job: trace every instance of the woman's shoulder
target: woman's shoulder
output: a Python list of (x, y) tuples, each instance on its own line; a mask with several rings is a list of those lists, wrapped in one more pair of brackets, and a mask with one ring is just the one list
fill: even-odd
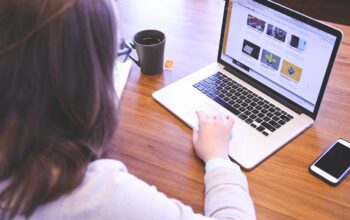
[[(63, 196), (57, 200), (43, 206), (38, 209), (34, 215), (34, 220), (37, 217), (46, 217), (54, 219), (91, 219), (103, 216), (103, 219), (107, 219), (118, 212), (124, 209), (116, 210), (115, 207), (122, 206), (123, 202), (123, 198), (121, 196), (128, 191), (128, 185), (138, 179), (128, 173), (125, 165), (120, 161), (108, 159), (100, 159), (90, 163), (87, 167), (84, 179), (80, 185), (72, 192)], [(55, 211), (56, 215), (52, 215), (54, 209)], [(59, 214), (57, 214), (57, 210), (60, 210)]]
[(121, 172), (127, 172), (127, 168), (126, 167), (121, 161), (110, 159), (99, 159), (92, 162), (88, 165), (86, 173), (88, 174), (92, 173), (93, 174), (97, 174), (114, 171)]
[(100, 194), (105, 189), (109, 187), (114, 187), (128, 181), (129, 179), (133, 177), (128, 171), (125, 165), (121, 161), (110, 159), (99, 159), (90, 163), (87, 167), (84, 179), (80, 185), (75, 191), (80, 192), (83, 188), (83, 191), (88, 190), (99, 190)]

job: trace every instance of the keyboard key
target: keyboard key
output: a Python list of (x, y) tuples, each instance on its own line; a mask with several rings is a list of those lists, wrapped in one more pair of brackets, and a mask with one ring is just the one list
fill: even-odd
[(279, 119), (279, 117), (275, 116), (271, 118), (273, 119), (271, 120), (273, 120), (277, 122)]
[(202, 93), (206, 94), (210, 92), (211, 91), (207, 89), (203, 89), (202, 92)]
[(269, 109), (270, 108), (269, 104), (266, 104), (262, 107), (265, 109)]
[(207, 78), (209, 78), (209, 79), (214, 81), (218, 79), (216, 74), (213, 75)]
[(255, 108), (252, 112), (255, 114), (258, 114), (260, 112), (256, 109)]
[(224, 101), (220, 98), (218, 97), (214, 97), (216, 98), (212, 99), (220, 105), (227, 109), (231, 112), (236, 115), (239, 115), (241, 112), (232, 106), (231, 106)]
[(196, 88), (200, 91), (201, 91), (205, 89), (205, 87), (201, 85), (200, 86)]
[(249, 118), (255, 119), (258, 117), (254, 114), (253, 114), (249, 116), (251, 117)]
[(263, 120), (260, 118), (256, 118), (255, 121), (260, 124)]
[(245, 114), (248, 116), (252, 114), (251, 112), (247, 110), (246, 112), (245, 110)]
[(266, 114), (268, 117), (273, 117), (274, 115), (274, 114), (270, 112)]
[(254, 124), (252, 123), (249, 125), (252, 126), (254, 128), (258, 127)]
[(200, 83), (197, 83), (193, 85), (195, 88), (199, 88), (197, 87), (201, 86)]
[[(265, 115), (262, 113), (260, 113), (257, 115), (259, 118), (263, 118)], [(253, 112), (254, 112), (254, 111), (253, 110)]]
[(271, 121), (268, 123), (276, 128), (279, 128), (280, 126), (277, 122), (273, 121)]
[(251, 124), (253, 121), (253, 119), (249, 118), (245, 120), (246, 123)]
[(214, 81), (209, 78), (208, 78), (203, 81), (207, 82), (208, 84), (212, 84), (213, 82)]
[(221, 93), (219, 91), (215, 90), (212, 92), (216, 95), (219, 95)]
[(216, 97), (214, 96), (217, 96), (213, 93), (211, 92), (206, 95), (210, 98)]
[(271, 125), (265, 122), (263, 122), (260, 124), (272, 132), (274, 132), (276, 129)]
[(256, 128), (259, 132), (260, 132), (266, 129), (264, 128), (266, 127), (260, 126)]
[(264, 131), (261, 133), (264, 134), (266, 136), (270, 135), (266, 132)]
[(277, 116), (280, 116), (281, 114), (281, 112), (280, 111), (276, 111), (274, 114)]
[(220, 84), (216, 82), (214, 82), (211, 84), (213, 88), (214, 86), (215, 88), (220, 87)]
[(264, 101), (259, 101), (258, 104), (259, 105), (261, 106), (264, 105)]
[(242, 112), (246, 111), (246, 108), (242, 107), (238, 109)]
[(267, 117), (265, 117), (262, 119), (267, 122), (271, 119), (270, 118), (266, 116)]
[(240, 114), (238, 117), (243, 120), (245, 120), (249, 117), (244, 114)]
[(204, 80), (203, 80), (199, 82), (200, 84), (207, 88), (210, 88), (212, 86)]
[(222, 91), (224, 88), (220, 86), (217, 86), (216, 89), (218, 91)]
[(213, 87), (211, 87), (207, 89), (211, 91), (211, 92), (215, 92), (217, 90)]
[(280, 120), (279, 119), (278, 124), (283, 125), (286, 123), (284, 120)]
[(287, 122), (290, 121), (290, 118), (285, 115), (281, 115), (280, 118), (285, 121)]

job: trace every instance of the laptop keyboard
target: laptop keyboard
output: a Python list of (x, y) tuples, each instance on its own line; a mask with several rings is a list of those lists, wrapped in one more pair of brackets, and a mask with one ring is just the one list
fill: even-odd
[(218, 72), (193, 85), (197, 89), (217, 103), (224, 107), (244, 121), (252, 127), (266, 136), (267, 136), (274, 132), (293, 118), (294, 117), (282, 110), (260, 96), (220, 72)]

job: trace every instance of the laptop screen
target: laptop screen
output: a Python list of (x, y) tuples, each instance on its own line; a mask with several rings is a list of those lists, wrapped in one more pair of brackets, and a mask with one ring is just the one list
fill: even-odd
[[(256, 1), (248, 0), (230, 0), (226, 5), (226, 13), (224, 27), (225, 29), (221, 41), (219, 59), (241, 71), (240, 71), (273, 90), (283, 97), (312, 113), (316, 110), (320, 103), (330, 71), (332, 65), (329, 66), (330, 60), (333, 65), (335, 55), (334, 51), (335, 47), (338, 48), (340, 40), (337, 36), (329, 33), (296, 18), (292, 17), (293, 13), (300, 17), (302, 16), (294, 12), (290, 13), (282, 13), (283, 10), (290, 11), (285, 9), (281, 10), (277, 10)], [(312, 20), (307, 17), (306, 20)]]

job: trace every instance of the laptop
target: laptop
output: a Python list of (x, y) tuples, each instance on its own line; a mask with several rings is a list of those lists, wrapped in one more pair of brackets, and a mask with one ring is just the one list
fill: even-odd
[(261, 0), (226, 0), (219, 47), (217, 61), (153, 93), (153, 98), (192, 128), (198, 128), (198, 122), (195, 112), (201, 110), (211, 115), (234, 115), (235, 122), (230, 143), (229, 157), (245, 169), (252, 169), (287, 143), (311, 126), (316, 118), (336, 56), (342, 37), (342, 32), (323, 23), (271, 1)]

